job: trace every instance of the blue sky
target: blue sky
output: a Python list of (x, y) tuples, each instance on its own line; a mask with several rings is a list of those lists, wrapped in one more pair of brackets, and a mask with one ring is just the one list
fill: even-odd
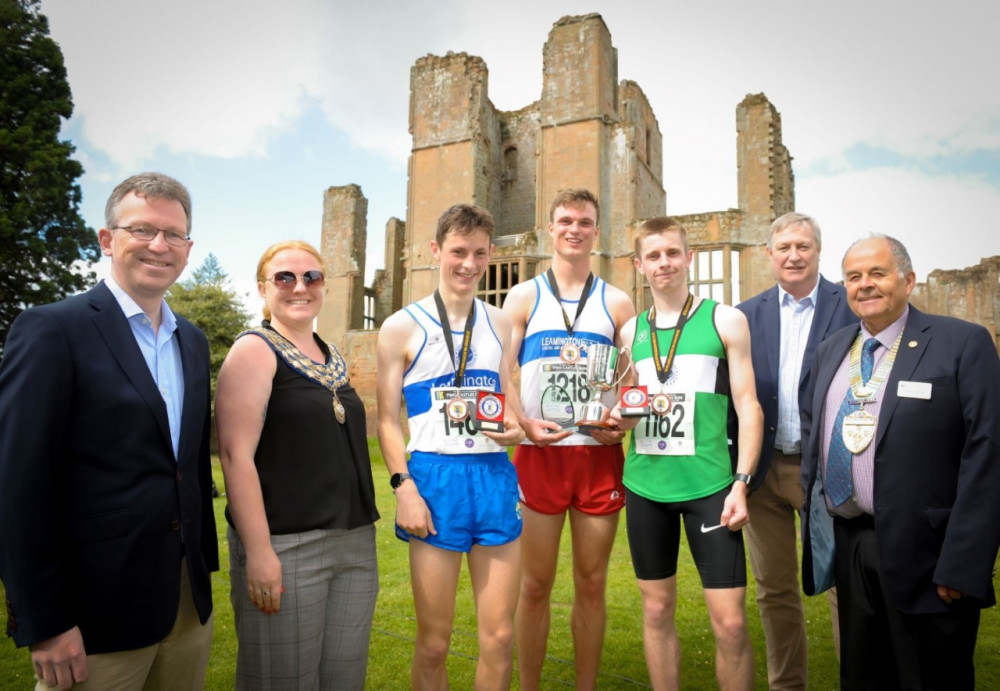
[(848, 0), (823, 6), (794, 0), (609, 2), (434, 0), (287, 0), (281, 3), (261, 0), (41, 0), (53, 37), (63, 49), (76, 109), (64, 130), (85, 167), (83, 217), (95, 229), (103, 225), (103, 204), (117, 181), (139, 170), (160, 170), (182, 180), (193, 193), (193, 247), (189, 271), (213, 252), (242, 293), (254, 292), (253, 275), (259, 254), (272, 242), (295, 237), (319, 244), (323, 191), (330, 186), (358, 183), (368, 199), (368, 276), (383, 263), (382, 235), (387, 219), (406, 215), (409, 77), (412, 64), (423, 55), (462, 51), (483, 57), (489, 69), (489, 95), (498, 108), (514, 111), (540, 98), (543, 46), (552, 24), (562, 16), (600, 12), (618, 51), (618, 78), (636, 81), (648, 96), (663, 134), (667, 213), (694, 213), (736, 207), (735, 107), (747, 93), (764, 92), (781, 112), (784, 140), (793, 157), (798, 210), (814, 215), (823, 227), (822, 272), (839, 280), (839, 262), (849, 242), (872, 231), (897, 235), (910, 249), (919, 281), (935, 268), (963, 268), (1000, 252), (995, 226), (1000, 215), (1000, 89), (992, 85), (1000, 69), (1000, 4), (984, 0), (922, 3)]

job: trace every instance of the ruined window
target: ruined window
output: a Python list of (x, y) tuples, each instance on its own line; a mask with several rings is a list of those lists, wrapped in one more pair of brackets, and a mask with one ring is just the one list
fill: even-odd
[(375, 309), (375, 292), (372, 288), (366, 287), (364, 293), (363, 326), (363, 330), (371, 330), (376, 328)]
[(701, 297), (732, 305), (740, 301), (739, 278), (740, 280), (739, 263), (740, 253), (729, 245), (718, 247), (700, 247), (695, 249), (694, 256), (689, 272), (689, 284), (693, 293)]
[(478, 287), (477, 296), (489, 304), (501, 307), (509, 290), (523, 280), (529, 280), (534, 276), (535, 262), (521, 258), (499, 260), (491, 262)]
[(508, 183), (515, 181), (517, 179), (518, 159), (518, 151), (516, 147), (509, 147), (504, 153), (503, 182)]

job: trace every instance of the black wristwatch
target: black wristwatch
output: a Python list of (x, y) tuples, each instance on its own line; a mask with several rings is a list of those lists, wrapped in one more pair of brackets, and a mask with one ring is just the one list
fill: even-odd
[(413, 480), (412, 475), (405, 473), (396, 473), (391, 476), (390, 481), (391, 488), (394, 490), (398, 489), (405, 480)]
[(735, 473), (733, 477), (734, 482), (744, 482), (747, 486), (749, 488), (752, 480), (752, 476), (748, 474), (744, 473)]

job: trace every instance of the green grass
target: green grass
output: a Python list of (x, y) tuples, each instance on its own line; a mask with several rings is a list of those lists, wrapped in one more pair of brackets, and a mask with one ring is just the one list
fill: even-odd
[[(415, 627), (406, 546), (395, 538), (393, 531), (394, 502), (376, 443), (370, 440), (378, 505), (382, 514), (377, 533), (381, 588), (372, 631), (367, 689), (404, 689), (409, 687), (409, 671)], [(608, 622), (599, 685), (601, 689), (649, 688), (642, 647), (641, 601), (631, 567), (623, 517), (611, 558), (608, 589)], [(686, 545), (682, 545), (678, 576), (678, 625), (682, 649), (682, 689), (715, 689), (714, 644), (697, 574)], [(205, 689), (217, 690), (232, 689), (236, 649), (232, 610), (229, 601), (228, 549), (225, 537), (224, 498), (215, 500), (222, 570), (213, 575), (215, 610), (215, 633)], [(561, 543), (559, 570), (552, 601), (552, 621), (547, 658), (543, 671), (543, 688), (556, 689), (574, 686), (573, 655), (569, 623), (572, 593), (568, 534)], [(467, 570), (462, 570), (453, 638), (448, 670), (453, 689), (472, 689), (477, 648), (474, 608)], [(827, 600), (825, 596), (805, 599), (809, 640), (811, 689), (837, 689), (838, 685)], [(983, 613), (977, 649), (977, 689), (1000, 689), (1000, 611), (993, 607)], [(31, 689), (33, 681), (27, 649), (15, 649), (10, 638), (0, 637), (0, 689)], [(755, 652), (756, 688), (767, 689), (763, 637), (751, 582), (747, 593), (750, 630)], [(223, 490), (221, 471), (216, 463), (214, 469), (217, 485)], [(1000, 590), (1000, 578), (994, 580)]]

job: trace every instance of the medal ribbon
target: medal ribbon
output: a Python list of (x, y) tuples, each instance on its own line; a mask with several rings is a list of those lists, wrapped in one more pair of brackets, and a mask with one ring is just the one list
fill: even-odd
[[(475, 311), (475, 299), (473, 301), (465, 324), (462, 347), (458, 364), (452, 360), (453, 367), (455, 365), (456, 377), (455, 384), (458, 389), (462, 387), (468, 356), (470, 351)], [(455, 352), (449, 318), (439, 291), (435, 290), (434, 297), (449, 355), (454, 359)]]
[(581, 314), (589, 297), (594, 278), (593, 272), (589, 273), (582, 292), (577, 308), (575, 317), (571, 323), (567, 314), (562, 305), (562, 300), (554, 274), (550, 267), (546, 274), (553, 294), (556, 299), (564, 319), (565, 326), (568, 333), (572, 338), (573, 334), (573, 329)]
[(657, 377), (661, 385), (665, 384), (674, 359), (675, 354), (682, 330), (688, 318), (693, 301), (693, 295), (689, 293), (687, 297), (677, 322), (669, 351), (665, 362), (661, 361), (655, 317), (655, 305), (650, 307), (647, 318), (652, 335), (652, 347)]

